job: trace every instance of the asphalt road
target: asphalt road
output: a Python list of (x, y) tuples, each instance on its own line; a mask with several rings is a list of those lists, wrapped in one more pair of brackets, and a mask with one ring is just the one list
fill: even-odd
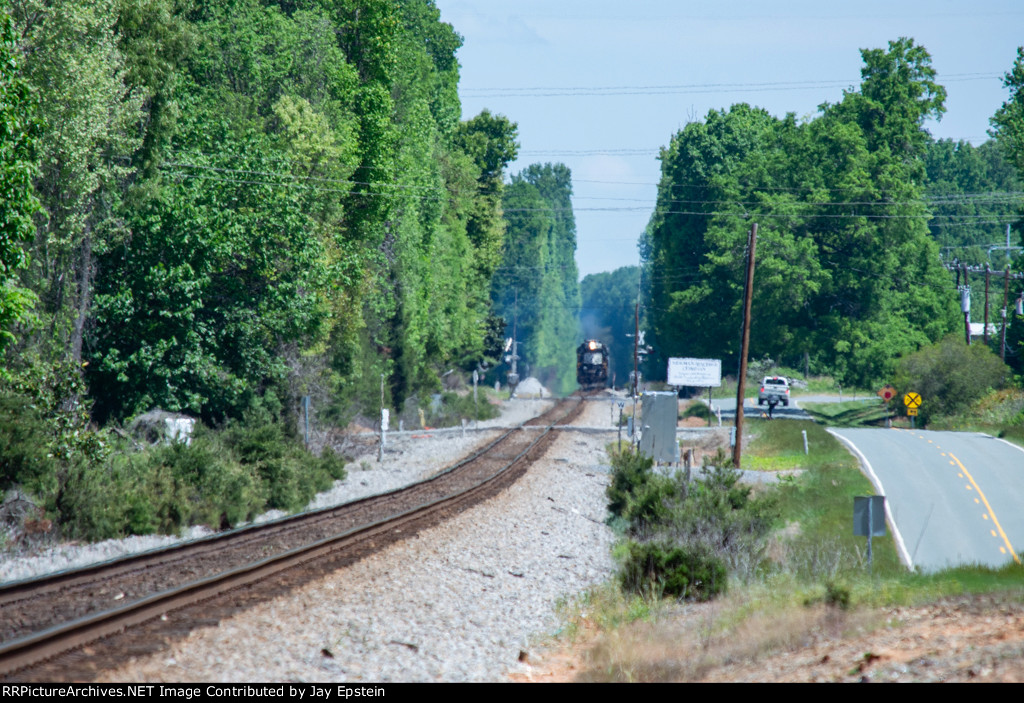
[(847, 443), (859, 457), (878, 494), (886, 496), (887, 517), (904, 561), (910, 567), (931, 571), (954, 565), (976, 563), (997, 567), (1014, 560), (1024, 547), (1024, 450), (1005, 441), (977, 433), (892, 429), (845, 428), (829, 430)]
[[(805, 396), (791, 399), (788, 407), (778, 404), (772, 413), (772, 419), (794, 419), (811, 420), (810, 415), (800, 408), (800, 401), (815, 402), (831, 402), (837, 400), (837, 398), (822, 396)], [(736, 402), (734, 396), (730, 398), (712, 398), (712, 409), (721, 408), (722, 419), (735, 417)], [(747, 398), (744, 407), (744, 417), (761, 417), (762, 413), (767, 414), (769, 410), (768, 405), (758, 406), (756, 399)], [(707, 402), (706, 396), (703, 401)]]

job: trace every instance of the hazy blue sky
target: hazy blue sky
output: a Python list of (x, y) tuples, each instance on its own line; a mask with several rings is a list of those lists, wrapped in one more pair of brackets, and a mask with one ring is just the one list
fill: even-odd
[(842, 4), (805, 0), (691, 2), (686, 0), (436, 0), (443, 21), (450, 22), (465, 39), (458, 56), (462, 68), (460, 89), (465, 119), (486, 107), (519, 123), (520, 155), (510, 174), (536, 162), (563, 162), (572, 169), (578, 241), (577, 262), (582, 275), (638, 263), (637, 240), (653, 209), (659, 172), (658, 152), (684, 124), (741, 101), (760, 106), (777, 115), (813, 116), (822, 102), (839, 102), (844, 88), (859, 86), (862, 48), (885, 48), (890, 40), (910, 36), (930, 52), (939, 80), (948, 90), (945, 117), (927, 127), (938, 138), (964, 139), (978, 145), (987, 138), (988, 119), (1009, 95), (1000, 83), (1024, 41), (1024, 0), (866, 0)]

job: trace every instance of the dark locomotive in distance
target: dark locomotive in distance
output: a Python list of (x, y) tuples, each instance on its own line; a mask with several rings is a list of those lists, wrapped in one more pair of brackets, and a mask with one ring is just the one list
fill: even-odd
[(606, 387), (608, 382), (608, 347), (600, 341), (591, 339), (583, 342), (577, 349), (577, 381), (579, 386), (586, 390)]

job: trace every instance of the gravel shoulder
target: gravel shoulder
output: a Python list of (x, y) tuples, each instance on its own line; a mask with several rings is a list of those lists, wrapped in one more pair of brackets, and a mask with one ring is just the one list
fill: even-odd
[[(497, 681), (519, 662), (520, 655), (557, 628), (556, 603), (608, 578), (614, 567), (609, 553), (614, 537), (603, 523), (608, 475), (602, 435), (562, 432), (544, 458), (502, 495), (326, 578), (208, 628), (200, 629), (161, 653), (134, 660), (103, 678), (107, 681), (368, 681), (449, 682)], [(418, 457), (427, 450), (422, 443), (399, 449), (401, 456), (385, 456), (385, 465), (406, 464), (409, 471), (429, 471)], [(595, 402), (578, 422), (584, 425), (608, 425), (608, 409)], [(450, 461), (460, 452), (448, 437), (440, 448)], [(383, 467), (349, 476), (359, 481), (393, 470)]]

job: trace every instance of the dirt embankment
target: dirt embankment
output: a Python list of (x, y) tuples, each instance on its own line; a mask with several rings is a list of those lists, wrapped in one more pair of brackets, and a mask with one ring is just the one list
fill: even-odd
[(606, 634), (585, 628), (575, 643), (560, 643), (530, 658), (530, 668), (511, 677), (520, 682), (621, 681), (791, 682), (1022, 682), (1024, 673), (1024, 594), (987, 596), (966, 596), (925, 606), (872, 610), (857, 609), (847, 612), (821, 605), (769, 616), (753, 616), (727, 632), (714, 627), (729, 601), (696, 605), (680, 605), (654, 623), (637, 623)]

